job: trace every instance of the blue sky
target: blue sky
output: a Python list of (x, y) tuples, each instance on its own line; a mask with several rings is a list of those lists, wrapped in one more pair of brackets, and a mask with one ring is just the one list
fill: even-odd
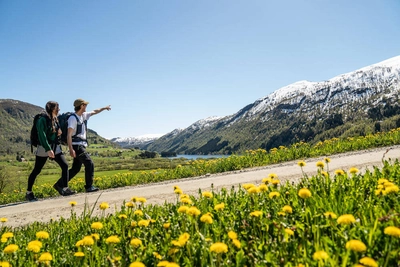
[(242, 108), (282, 87), (300, 80), (321, 81), (400, 55), (400, 0), (286, 0), (281, 1), (259, 0), (198, 0), (128, 0), (124, 1), (88, 0), (83, 1), (73, 0), (60, 1), (48, 0), (0, 0), (0, 98), (15, 99), (43, 107), (48, 100), (58, 101), (62, 112), (73, 110), (72, 102), (78, 97), (89, 101), (88, 111), (111, 104), (112, 110), (92, 117), (89, 122), (89, 127), (105, 138), (139, 136), (149, 134), (165, 134), (177, 128), (185, 128), (198, 120), (213, 116), (224, 116), (234, 114)]

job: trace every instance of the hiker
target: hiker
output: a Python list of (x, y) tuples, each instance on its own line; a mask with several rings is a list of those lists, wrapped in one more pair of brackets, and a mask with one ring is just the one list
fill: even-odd
[(59, 111), (59, 104), (53, 100), (46, 103), (45, 112), (37, 121), (35, 127), (37, 131), (37, 136), (38, 140), (37, 149), (35, 153), (35, 164), (30, 176), (29, 174), (26, 196), (26, 201), (37, 201), (37, 199), (32, 191), (32, 188), (37, 177), (41, 171), (48, 158), (56, 161), (62, 170), (62, 174), (60, 180), (61, 190), (59, 191), (61, 195), (66, 196), (74, 194), (76, 193), (68, 187), (68, 163), (62, 151), (58, 140), (58, 136), (61, 135), (61, 131), (59, 127), (57, 116)]
[[(85, 188), (86, 192), (94, 192), (100, 190), (93, 185), (94, 171), (94, 164), (86, 149), (88, 145), (87, 138), (87, 122), (91, 116), (95, 115), (105, 110), (111, 110), (111, 105), (88, 112), (86, 111), (86, 107), (90, 103), (82, 99), (76, 99), (74, 102), (74, 108), (75, 112), (68, 119), (68, 127), (67, 142), (70, 154), (73, 158), (73, 162), (72, 166), (69, 170), (69, 181), (80, 171), (82, 164), (85, 166)], [(54, 186), (56, 188), (60, 187), (62, 177)]]

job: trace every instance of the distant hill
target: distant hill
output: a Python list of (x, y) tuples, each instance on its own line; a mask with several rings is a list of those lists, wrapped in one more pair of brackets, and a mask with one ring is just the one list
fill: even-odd
[(269, 149), (302, 141), (314, 143), (335, 137), (342, 138), (361, 135), (365, 135), (400, 127), (400, 55), (393, 58), (338, 76), (326, 81), (318, 82), (300, 81), (284, 87), (244, 107), (235, 114), (220, 118), (207, 119), (196, 122), (185, 129), (178, 129), (161, 137), (146, 145), (143, 149), (160, 152), (175, 152), (179, 154), (225, 154), (238, 153), (251, 149)]
[[(10, 99), (0, 99), (0, 155), (23, 155), (26, 153), (31, 153), (30, 138), (30, 132), (33, 122), (33, 118), (37, 113), (41, 112), (44, 108), (21, 101)], [(103, 143), (112, 145), (110, 141), (98, 135), (96, 132), (89, 129), (88, 136), (88, 141), (91, 143)]]

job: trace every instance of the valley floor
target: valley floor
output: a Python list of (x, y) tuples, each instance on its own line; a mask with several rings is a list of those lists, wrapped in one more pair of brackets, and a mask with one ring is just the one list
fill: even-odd
[[(25, 203), (17, 203), (8, 205), (0, 206), (0, 217), (4, 217), (8, 219), (4, 226), (18, 227), (35, 222), (48, 222), (51, 220), (57, 220), (71, 216), (71, 208), (69, 201), (74, 201), (78, 204), (72, 208), (78, 216), (84, 212), (86, 206), (86, 212), (94, 209), (93, 215), (100, 215), (99, 203), (106, 202), (111, 206), (106, 212), (113, 213), (120, 209), (124, 202), (130, 201), (132, 197), (143, 197), (147, 199), (146, 205), (153, 204), (162, 204), (166, 202), (176, 202), (177, 196), (174, 192), (173, 186), (177, 185), (182, 189), (183, 193), (198, 197), (199, 188), (203, 191), (211, 191), (211, 186), (215, 190), (219, 190), (223, 187), (229, 189), (233, 186), (237, 187), (241, 184), (247, 183), (260, 184), (263, 178), (267, 177), (271, 173), (277, 174), (282, 183), (289, 181), (296, 182), (300, 180), (302, 176), (302, 169), (297, 165), (298, 160), (289, 162), (244, 170), (183, 179), (154, 184), (138, 186), (127, 187), (101, 191), (93, 193), (82, 193), (71, 196), (46, 199), (41, 200), (37, 202)], [(335, 170), (340, 169), (347, 171), (352, 167), (357, 167), (363, 174), (366, 169), (372, 170), (374, 166), (379, 167), (383, 166), (382, 159), (390, 161), (394, 161), (400, 157), (400, 146), (388, 147), (347, 153), (328, 156), (331, 160), (328, 166), (332, 176)], [(305, 159), (306, 165), (303, 170), (309, 177), (317, 173), (316, 162), (324, 159), (324, 156), (319, 158)]]

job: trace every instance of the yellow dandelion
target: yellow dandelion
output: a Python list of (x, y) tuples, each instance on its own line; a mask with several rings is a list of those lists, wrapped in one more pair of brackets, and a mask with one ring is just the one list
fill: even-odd
[(263, 184), (267, 184), (271, 182), (272, 180), (272, 178), (270, 177), (266, 177), (268, 178), (263, 178), (262, 181)]
[(180, 189), (180, 187), (176, 185), (173, 187), (173, 191), (174, 190)]
[(48, 252), (44, 252), (44, 254), (43, 252), (39, 258), (39, 262), (48, 262), (53, 260), (53, 259), (52, 255)]
[(213, 222), (213, 221), (212, 217), (208, 214), (205, 214), (200, 217), (200, 221), (207, 224), (212, 224)]
[(260, 191), (259, 187), (254, 187), (256, 186), (252, 187), (248, 189), (247, 190), (248, 193), (251, 194), (256, 194), (260, 192)]
[(94, 245), (94, 240), (92, 236), (86, 236), (80, 241), (82, 241), (81, 245), (84, 246), (90, 246)]
[(134, 213), (134, 215), (143, 216), (143, 211), (141, 210), (135, 210)]
[(210, 192), (203, 192), (202, 195), (203, 197), (208, 198), (212, 198), (213, 196), (214, 195)]
[(5, 239), (12, 238), (14, 236), (13, 233), (10, 232), (6, 232), (2, 234), (2, 238), (7, 238)]
[(381, 184), (382, 185), (390, 181), (386, 180), (388, 179), (381, 178), (379, 179), (378, 180), (378, 184)]
[(113, 235), (109, 237), (104, 241), (108, 244), (113, 244), (120, 243), (120, 240), (118, 236), (114, 235)]
[(365, 266), (372, 267), (378, 267), (378, 265), (375, 260), (369, 257), (364, 257), (360, 259), (359, 262)]
[(275, 179), (279, 176), (275, 173), (271, 173), (267, 176), (272, 179)]
[(393, 226), (389, 226), (385, 228), (384, 231), (385, 234), (388, 235), (395, 237), (400, 237), (400, 228)]
[(300, 161), (296, 164), (298, 164), (298, 166), (302, 167), (306, 166), (306, 163), (304, 161)]
[(326, 212), (325, 211), (324, 216), (331, 219), (336, 219), (337, 217), (337, 215), (335, 213), (331, 212)]
[(349, 173), (354, 174), (358, 173), (359, 171), (357, 168), (353, 167), (349, 169)]
[(83, 257), (86, 255), (82, 252), (75, 252), (74, 255), (76, 257)]
[(242, 187), (246, 190), (251, 189), (249, 188), (255, 187), (255, 185), (250, 183), (246, 183), (248, 184), (243, 184)]
[(338, 220), (337, 218), (337, 223), (340, 224), (344, 225), (348, 225), (356, 222), (356, 221), (353, 215), (349, 214), (347, 214), (339, 216)]
[(251, 211), (250, 216), (255, 217), (260, 217), (262, 215), (262, 211), (255, 211), (253, 212), (252, 213)]
[(324, 168), (325, 164), (323, 161), (318, 161), (316, 164), (317, 167), (320, 168)]
[(348, 240), (350, 241), (346, 242), (346, 246), (345, 244), (346, 249), (358, 252), (363, 252), (367, 250), (367, 248), (365, 244), (361, 241), (357, 240)]
[(99, 206), (101, 210), (104, 210), (109, 208), (109, 204), (106, 202), (102, 202)]
[(225, 208), (225, 204), (224, 203), (220, 203), (220, 204), (215, 205), (214, 209), (217, 211), (223, 210)]
[(288, 228), (285, 228), (284, 230), (286, 234), (290, 236), (294, 235), (294, 231)]
[(183, 191), (179, 188), (178, 188), (174, 190), (174, 193), (179, 195), (183, 193)]
[(163, 267), (167, 266), (168, 263), (169, 265), (169, 261), (167, 261), (163, 260), (165, 261), (160, 261), (157, 265), (157, 267)]
[(39, 252), (42, 246), (42, 243), (40, 241), (36, 240), (32, 241), (30, 241), (27, 246), (27, 250), (32, 252), (37, 253)]
[(201, 213), (199, 209), (193, 206), (189, 208), (188, 209), (186, 212), (186, 214), (194, 217), (199, 216)]
[(345, 172), (343, 170), (339, 169), (337, 169), (337, 171), (336, 169), (334, 173), (339, 176), (341, 176), (345, 174)]
[(181, 206), (178, 208), (178, 212), (181, 213), (186, 213), (186, 211), (190, 208), (187, 206)]
[(136, 205), (132, 202), (128, 202), (124, 205), (129, 208), (132, 208)]
[(229, 231), (228, 233), (228, 237), (233, 240), (233, 239), (237, 239), (238, 238), (237, 234), (233, 231)]
[(278, 185), (280, 182), (281, 181), (277, 179), (273, 179), (272, 181), (271, 179), (271, 184), (274, 185)]
[(73, 207), (77, 205), (77, 202), (75, 201), (70, 201), (69, 203), (71, 207)]
[(270, 199), (277, 198), (281, 195), (279, 194), (281, 193), (274, 191), (269, 193), (269, 197)]
[(325, 171), (321, 171), (321, 175), (323, 175), (325, 177), (329, 177), (329, 173)]
[(131, 227), (136, 227), (137, 226), (137, 222), (133, 221), (131, 223)]
[(138, 222), (138, 226), (142, 227), (146, 227), (150, 224), (150, 220), (141, 220)]
[(99, 240), (100, 238), (99, 234), (95, 233), (91, 234), (91, 237), (95, 240)]
[(310, 190), (306, 188), (303, 188), (299, 190), (298, 195), (300, 197), (304, 199), (309, 198), (313, 195), (312, 194)]
[(391, 186), (385, 187), (384, 191), (383, 189), (383, 194), (386, 195), (391, 193), (395, 193), (399, 192), (399, 187), (395, 185), (393, 185)]
[(223, 253), (227, 253), (228, 251), (228, 246), (225, 244), (221, 242), (217, 242), (213, 244), (210, 247), (210, 251), (213, 252), (214, 252), (218, 254)]
[(139, 197), (138, 199), (137, 197), (137, 201), (143, 203), (147, 202), (147, 199), (143, 197)]
[(233, 245), (239, 249), (241, 248), (241, 242), (237, 239), (232, 239)]
[(283, 212), (288, 213), (292, 213), (292, 211), (293, 211), (291, 206), (287, 205), (285, 205), (282, 209)]
[(159, 253), (155, 252), (153, 252), (153, 256), (158, 259), (161, 260), (162, 258), (162, 257)]
[(166, 265), (164, 266), (166, 267), (180, 267), (177, 263), (171, 262), (170, 262)]
[(136, 261), (132, 263), (128, 266), (131, 267), (146, 267), (145, 264), (144, 264), (141, 262)]
[(4, 217), (2, 217), (1, 219), (0, 217), (0, 222), (4, 223), (8, 221), (8, 219)]
[(103, 228), (103, 224), (100, 222), (94, 222), (91, 224), (91, 228), (94, 229), (99, 230)]
[(186, 198), (181, 198), (180, 202), (186, 204), (191, 204), (192, 202), (190, 198), (184, 197)]
[(48, 239), (49, 237), (49, 233), (45, 231), (40, 231), (36, 233), (36, 237), (39, 239)]
[(268, 191), (268, 186), (266, 184), (262, 184), (259, 186), (259, 190), (262, 192), (264, 192)]
[(321, 250), (320, 251), (316, 251), (313, 255), (313, 259), (316, 260), (325, 260), (329, 258), (329, 256), (325, 251)]
[(286, 214), (287, 213), (281, 211), (277, 213), (279, 216), (285, 216)]
[(127, 219), (127, 215), (123, 214), (119, 214), (121, 215), (117, 216), (121, 219)]
[(11, 267), (10, 263), (6, 261), (0, 261), (0, 267)]
[(141, 240), (137, 238), (133, 238), (132, 240), (131, 238), (130, 245), (136, 248), (140, 246), (142, 246), (142, 242)]
[(164, 223), (163, 226), (164, 229), (169, 229), (171, 225), (171, 223)]
[(9, 254), (16, 252), (19, 248), (18, 245), (13, 244), (9, 244), (11, 245), (6, 246), (3, 251), (4, 253)]
[(326, 163), (330, 163), (331, 161), (331, 159), (327, 157), (325, 157), (324, 160)]

